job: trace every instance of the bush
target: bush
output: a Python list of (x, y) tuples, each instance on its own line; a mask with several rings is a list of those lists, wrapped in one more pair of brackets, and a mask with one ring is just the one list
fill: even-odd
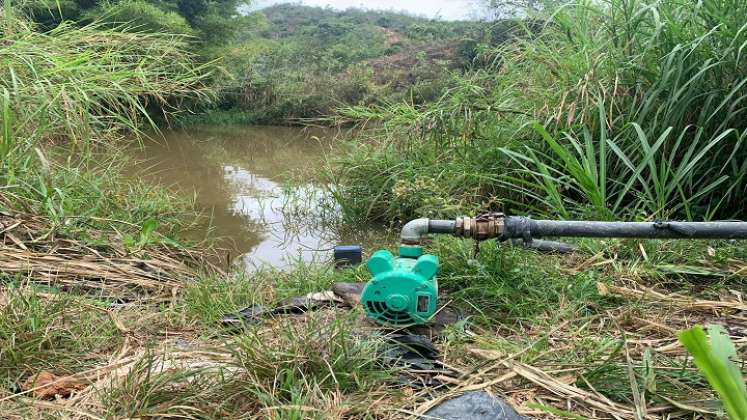
[(213, 92), (204, 83), (210, 74), (211, 67), (196, 64), (191, 54), (187, 52), (184, 38), (168, 34), (130, 33), (120, 29), (107, 29), (96, 23), (81, 28), (65, 23), (45, 33), (35, 31), (32, 25), (20, 19), (6, 19), (0, 25), (5, 41), (0, 47), (0, 91), (5, 92), (10, 112), (16, 116), (16, 135), (42, 134), (48, 138), (63, 138), (75, 140), (86, 140), (102, 133), (136, 129), (142, 122), (149, 120), (147, 109), (160, 110), (167, 113), (175, 109), (173, 105), (188, 99), (209, 99)]
[(144, 0), (126, 0), (115, 3), (105, 3), (97, 8), (88, 11), (83, 15), (86, 20), (110, 24), (108, 26), (121, 28), (125, 27), (137, 32), (156, 32), (169, 34), (192, 35), (193, 31), (187, 21), (180, 15), (173, 11), (164, 10)]

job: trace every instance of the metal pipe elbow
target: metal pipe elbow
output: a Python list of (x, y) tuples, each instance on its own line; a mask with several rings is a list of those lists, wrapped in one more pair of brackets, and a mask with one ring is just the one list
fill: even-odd
[(428, 234), (429, 230), (429, 218), (418, 218), (410, 221), (404, 225), (401, 231), (401, 239), (402, 243), (411, 244), (418, 244), (422, 238)]

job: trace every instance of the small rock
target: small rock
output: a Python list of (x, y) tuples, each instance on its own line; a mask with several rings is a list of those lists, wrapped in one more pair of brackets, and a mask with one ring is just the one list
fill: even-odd
[(460, 420), (525, 420), (526, 418), (518, 414), (509, 404), (502, 400), (498, 399), (483, 391), (472, 391), (446, 401), (431, 409), (422, 417), (423, 419)]

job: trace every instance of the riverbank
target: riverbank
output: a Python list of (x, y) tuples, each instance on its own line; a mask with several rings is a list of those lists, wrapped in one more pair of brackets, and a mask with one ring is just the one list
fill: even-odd
[[(443, 303), (464, 313), (465, 318), (448, 327), (436, 342), (446, 364), (462, 374), (446, 376), (449, 384), (425, 389), (395, 380), (402, 372), (381, 366), (374, 350), (385, 342), (387, 335), (361, 336), (360, 331), (371, 331), (373, 325), (361, 323), (362, 309), (321, 309), (307, 314), (282, 316), (237, 327), (222, 325), (223, 316), (257, 304), (270, 306), (286, 298), (328, 290), (334, 282), (361, 282), (369, 278), (363, 267), (339, 271), (327, 265), (298, 265), (284, 272), (269, 270), (248, 274), (211, 268), (200, 261), (178, 270), (192, 259), (187, 248), (175, 247), (164, 229), (177, 229), (165, 219), (141, 227), (95, 216), (86, 219), (112, 230), (99, 231), (73, 223), (79, 219), (71, 211), (55, 228), (46, 217), (18, 214), (4, 204), (3, 237), (2, 337), (7, 337), (2, 350), (4, 391), (0, 405), (8, 416), (19, 418), (57, 417), (83, 418), (160, 415), (187, 415), (202, 418), (240, 418), (246, 416), (293, 418), (367, 417), (405, 418), (445, 397), (470, 389), (484, 389), (504, 396), (524, 414), (551, 418), (569, 412), (590, 417), (635, 412), (632, 395), (641, 394), (653, 416), (676, 412), (686, 403), (689, 411), (711, 412), (709, 388), (675, 337), (677, 332), (696, 323), (725, 325), (740, 349), (744, 344), (742, 298), (747, 257), (744, 245), (726, 242), (585, 241), (573, 256), (545, 256), (535, 252), (487, 243), (476, 258), (472, 242), (441, 237), (427, 248), (442, 259), (441, 287), (449, 294)], [(111, 178), (121, 187), (141, 186), (174, 214), (179, 199), (162, 196), (164, 190)], [(11, 274), (6, 263), (12, 255), (34, 270)], [(53, 393), (40, 378), (43, 371), (55, 375), (56, 387)], [(33, 262), (39, 250), (46, 265)]]
[[(714, 413), (712, 392), (677, 339), (677, 332), (696, 324), (723, 324), (740, 349), (745, 345), (742, 299), (747, 248), (734, 242), (581, 241), (580, 251), (570, 256), (554, 256), (487, 242), (475, 257), (473, 242), (441, 237), (428, 245), (428, 252), (440, 256), (443, 266), (438, 280), (446, 294), (441, 303), (463, 316), (433, 338), (447, 371), (438, 371), (439, 381), (423, 388), (420, 382), (402, 381), (402, 375), (428, 379), (429, 375), (383, 364), (378, 349), (387, 345), (391, 333), (362, 320), (363, 309), (321, 307), (308, 313), (280, 315), (247, 323), (224, 324), (224, 316), (257, 305), (270, 307), (288, 298), (329, 290), (336, 282), (361, 282), (370, 278), (364, 267), (336, 270), (329, 264), (297, 264), (284, 271), (268, 269), (248, 274), (199, 262), (200, 250), (175, 245), (168, 229), (180, 230), (166, 218), (190, 215), (187, 197), (162, 195), (169, 190), (120, 175), (103, 178), (96, 170), (82, 173), (132, 192), (145, 191), (160, 199), (122, 200), (129, 210), (139, 204), (160, 205), (132, 212), (153, 218), (154, 210), (166, 209), (158, 223), (138, 226), (96, 216), (85, 219), (107, 231), (66, 221), (80, 220), (71, 211), (55, 228), (46, 216), (20, 215), (4, 203), (3, 234), (3, 284), (0, 290), (0, 337), (6, 337), (1, 351), (3, 390), (0, 408), (9, 418), (85, 418), (171, 416), (202, 418), (407, 418), (466, 390), (485, 390), (505, 398), (523, 414), (541, 418), (634, 416), (641, 409), (654, 418), (684, 410), (702, 414)], [(35, 269), (12, 275), (4, 264), (14, 254)], [(42, 250), (48, 265), (35, 265), (31, 257)], [(132, 162), (131, 156), (113, 154), (115, 162)], [(635, 404), (636, 392), (645, 403)], [(395, 240), (381, 245), (395, 247)]]

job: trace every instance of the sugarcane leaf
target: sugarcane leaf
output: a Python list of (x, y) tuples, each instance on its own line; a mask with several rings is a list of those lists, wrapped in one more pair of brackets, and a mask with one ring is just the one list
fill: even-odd
[(714, 324), (709, 326), (708, 332), (714, 354), (724, 363), (735, 384), (740, 385), (743, 393), (747, 393), (745, 389), (745, 382), (742, 374), (739, 368), (733, 361), (737, 355), (734, 344), (724, 332), (721, 326), (716, 324)]
[[(696, 365), (719, 396), (729, 417), (734, 420), (747, 420), (747, 392), (743, 381), (737, 367), (733, 366), (737, 371), (737, 376), (729, 366), (734, 364), (728, 357), (735, 354), (733, 345), (728, 337), (724, 335), (719, 326), (711, 327), (712, 339), (715, 339), (715, 343), (711, 342), (701, 326), (697, 325), (690, 329), (683, 331), (679, 334), (679, 340), (691, 354)], [(713, 347), (718, 347), (717, 351)]]

